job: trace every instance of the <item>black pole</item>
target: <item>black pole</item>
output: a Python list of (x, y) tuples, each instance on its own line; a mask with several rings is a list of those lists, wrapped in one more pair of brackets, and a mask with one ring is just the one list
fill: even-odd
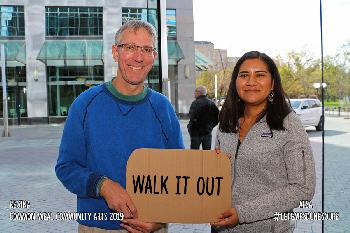
[[(325, 172), (324, 165), (325, 161), (324, 160), (324, 138), (325, 134), (324, 129), (325, 122), (324, 107), (324, 66), (323, 55), (324, 57), (323, 50), (323, 29), (322, 10), (322, 0), (320, 0), (320, 23), (321, 43), (321, 86), (322, 106), (322, 152), (322, 212), (324, 212), (324, 170)], [(324, 221), (322, 221), (322, 233), (324, 232)]]
[[(146, 14), (147, 22), (150, 23), (149, 14), (150, 14), (149, 11), (149, 0), (146, 1), (146, 6), (147, 12), (146, 10), (147, 13)], [(148, 73), (147, 78), (148, 87), (150, 87), (149, 83), (150, 85), (150, 76)]]
[(162, 54), (161, 45), (161, 7), (160, 1), (162, 0), (157, 0), (157, 13), (158, 31), (158, 50), (159, 70), (158, 68), (159, 74), (159, 92), (162, 93), (163, 91), (162, 69), (162, 65), (161, 52)]

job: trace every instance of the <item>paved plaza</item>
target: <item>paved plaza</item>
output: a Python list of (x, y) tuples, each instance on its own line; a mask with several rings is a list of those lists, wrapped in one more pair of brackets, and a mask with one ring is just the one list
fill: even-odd
[[(45, 212), (59, 213), (64, 212), (75, 212), (75, 196), (65, 189), (55, 176), (54, 168), (57, 157), (58, 146), (62, 131), (63, 125), (10, 126), (11, 138), (0, 138), (0, 233), (33, 232), (37, 233), (46, 232), (76, 232), (77, 225), (74, 221), (60, 220), (10, 221), (10, 212), (42, 212), (44, 217)], [(325, 212), (339, 212), (339, 221), (325, 221), (325, 232), (341, 233), (350, 232), (350, 142), (350, 119), (327, 117), (325, 125), (325, 188)], [(321, 132), (317, 132), (312, 128), (306, 128), (311, 141), (316, 163), (317, 179), (316, 193), (312, 202), (313, 208), (306, 211), (317, 212), (322, 211), (322, 143)], [(209, 233), (211, 227), (207, 224), (169, 224), (169, 233)], [(301, 233), (322, 232), (321, 221), (297, 221), (295, 233)], [(10, 209), (10, 200), (27, 200), (31, 203), (28, 209)], [(189, 148), (189, 136), (186, 129), (187, 120), (180, 120), (186, 148)]]

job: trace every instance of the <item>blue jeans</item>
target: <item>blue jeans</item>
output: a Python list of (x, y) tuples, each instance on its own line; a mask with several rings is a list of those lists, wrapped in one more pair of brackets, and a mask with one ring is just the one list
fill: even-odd
[(197, 149), (199, 150), (201, 144), (203, 150), (209, 150), (211, 149), (211, 145), (212, 137), (211, 133), (203, 136), (192, 136), (191, 139), (191, 149)]

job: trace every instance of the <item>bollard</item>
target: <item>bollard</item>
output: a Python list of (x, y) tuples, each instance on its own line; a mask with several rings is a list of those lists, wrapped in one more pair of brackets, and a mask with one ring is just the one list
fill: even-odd
[(338, 110), (338, 115), (340, 118), (341, 107), (339, 105)]

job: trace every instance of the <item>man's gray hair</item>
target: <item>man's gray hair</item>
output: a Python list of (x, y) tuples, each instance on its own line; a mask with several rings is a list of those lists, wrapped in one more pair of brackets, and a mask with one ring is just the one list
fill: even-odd
[(131, 29), (135, 31), (135, 32), (141, 28), (146, 30), (150, 35), (153, 39), (154, 43), (153, 46), (156, 47), (157, 45), (157, 33), (153, 25), (147, 22), (138, 20), (129, 20), (121, 26), (115, 35), (115, 43), (118, 45), (120, 42), (120, 37), (122, 33), (126, 30), (130, 30)]
[(195, 90), (201, 94), (202, 95), (206, 95), (207, 94), (207, 90), (205, 86), (198, 86)]

